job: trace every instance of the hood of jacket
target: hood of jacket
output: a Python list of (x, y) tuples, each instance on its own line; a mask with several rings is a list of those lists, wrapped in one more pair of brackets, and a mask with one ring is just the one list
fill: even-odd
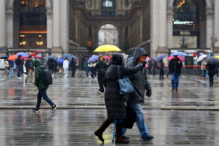
[(43, 64), (41, 62), (40, 60), (34, 60), (33, 65), (35, 67), (37, 67)]
[(114, 53), (112, 57), (112, 64), (115, 65), (122, 65), (123, 58), (123, 54), (119, 53)]
[(137, 62), (137, 60), (140, 56), (145, 55), (147, 55), (147, 52), (142, 48), (137, 47), (136, 49), (135, 47), (134, 56), (134, 62)]

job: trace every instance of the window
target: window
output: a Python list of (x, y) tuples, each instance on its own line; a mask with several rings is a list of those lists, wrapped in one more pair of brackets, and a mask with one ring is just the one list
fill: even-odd
[(103, 3), (103, 7), (113, 7), (113, 1), (111, 0), (104, 0)]

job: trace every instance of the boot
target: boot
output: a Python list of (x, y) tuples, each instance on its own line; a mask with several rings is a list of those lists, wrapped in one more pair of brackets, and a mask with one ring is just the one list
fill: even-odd
[(99, 140), (101, 140), (104, 144), (104, 140), (102, 136), (102, 135), (105, 130), (112, 122), (110, 119), (106, 119), (102, 124), (100, 128), (93, 133), (97, 136), (98, 136)]
[(127, 144), (130, 142), (126, 140), (125, 140), (122, 135), (122, 131), (123, 123), (116, 123), (116, 143)]

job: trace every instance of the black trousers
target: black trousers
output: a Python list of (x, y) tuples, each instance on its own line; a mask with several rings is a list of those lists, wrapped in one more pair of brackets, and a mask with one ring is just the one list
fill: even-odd
[(211, 87), (213, 84), (213, 80), (214, 74), (208, 74), (209, 76), (209, 83)]
[(152, 75), (152, 67), (147, 68), (149, 69), (149, 75)]
[(72, 77), (76, 76), (75, 75), (75, 68), (76, 67), (72, 68)]
[(164, 79), (164, 69), (160, 69), (160, 79)]
[(98, 77), (99, 89), (100, 92), (104, 92), (103, 81), (104, 83), (104, 74), (98, 74)]
[(156, 75), (156, 70), (153, 66), (153, 75)]

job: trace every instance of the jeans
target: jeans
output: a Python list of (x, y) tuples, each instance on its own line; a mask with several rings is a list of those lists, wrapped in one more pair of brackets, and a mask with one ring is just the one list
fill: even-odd
[(203, 70), (203, 77), (206, 77), (206, 70)]
[(37, 103), (36, 108), (39, 109), (41, 104), (41, 98), (43, 97), (44, 100), (52, 106), (55, 105), (49, 98), (47, 95), (46, 91), (48, 90), (46, 89), (40, 89), (38, 90), (37, 99)]
[(160, 79), (164, 79), (164, 69), (160, 69)]
[(18, 67), (17, 77), (20, 77), (20, 74), (22, 69), (22, 65), (18, 65), (17, 67)]
[(86, 77), (88, 77), (89, 73), (89, 68), (87, 68), (89, 67), (85, 68)]
[(147, 68), (149, 69), (149, 75), (152, 75), (152, 67)]
[(68, 68), (64, 68), (64, 73), (67, 77), (68, 75)]
[(98, 76), (99, 90), (100, 92), (104, 92), (103, 81), (104, 83), (104, 74), (99, 74)]
[[(141, 135), (141, 139), (142, 137), (143, 139), (149, 136), (150, 136), (149, 132), (144, 121), (144, 113), (143, 115), (141, 104), (137, 103), (127, 103), (127, 106), (130, 106), (136, 113), (136, 123)], [(123, 136), (126, 132), (127, 128), (123, 128)]]
[(12, 78), (13, 78), (13, 67), (10, 67), (9, 77)]
[(172, 87), (173, 89), (175, 86), (175, 89), (178, 89), (179, 80), (180, 76), (178, 73), (172, 73), (171, 77)]
[(74, 66), (72, 69), (72, 77), (76, 76), (75, 75), (75, 72), (76, 70)]

